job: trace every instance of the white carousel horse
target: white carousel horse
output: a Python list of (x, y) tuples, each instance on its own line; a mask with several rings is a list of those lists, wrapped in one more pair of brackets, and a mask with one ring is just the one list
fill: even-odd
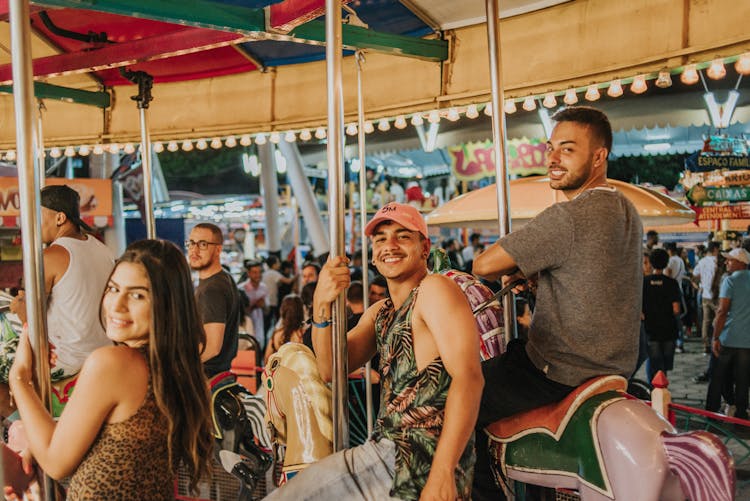
[(301, 343), (285, 343), (275, 354), (270, 357), (263, 372), (262, 385), (266, 392), (266, 419), (274, 441), (286, 446), (282, 474), (282, 484), (309, 465), (333, 453), (332, 439), (333, 429), (331, 418), (331, 392), (320, 376), (313, 352)]

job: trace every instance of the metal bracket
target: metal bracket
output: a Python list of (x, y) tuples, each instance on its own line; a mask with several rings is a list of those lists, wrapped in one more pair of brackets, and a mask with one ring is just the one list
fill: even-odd
[(135, 96), (131, 96), (132, 100), (136, 101), (139, 109), (146, 109), (149, 107), (149, 103), (153, 100), (153, 96), (151, 94), (151, 90), (153, 86), (153, 77), (147, 73), (142, 71), (132, 71), (120, 66), (119, 71), (122, 76), (134, 84), (138, 85), (138, 94)]

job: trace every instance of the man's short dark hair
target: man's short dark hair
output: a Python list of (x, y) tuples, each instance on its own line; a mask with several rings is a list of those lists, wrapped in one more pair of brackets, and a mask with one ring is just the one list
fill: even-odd
[(280, 259), (276, 255), (270, 254), (266, 259), (266, 264), (270, 269), (278, 263), (280, 263)]
[(363, 303), (364, 299), (364, 292), (363, 285), (361, 281), (355, 281), (351, 282), (346, 295), (347, 300), (352, 303), (359, 304)]
[(663, 249), (655, 249), (651, 251), (649, 257), (649, 261), (654, 269), (659, 270), (665, 269), (669, 261), (669, 256), (667, 252)]
[(664, 246), (665, 250), (675, 253), (677, 252), (677, 246), (676, 242), (666, 242)]
[(257, 267), (262, 267), (263, 262), (259, 260), (255, 260), (249, 259), (248, 260), (244, 260), (243, 264), (246, 269), (249, 270), (252, 268)]
[(216, 225), (212, 223), (200, 223), (196, 225), (195, 224), (194, 228), (204, 229), (208, 230), (212, 233), (213, 237), (217, 239), (219, 244), (223, 244), (224, 239), (223, 238), (223, 233), (221, 229)]
[(302, 269), (304, 269), (308, 267), (312, 267), (319, 273), (321, 269), (321, 266), (316, 262), (312, 261), (308, 261), (304, 263), (303, 264), (301, 268)]
[(379, 274), (375, 276), (370, 284), (371, 285), (382, 287), (387, 289), (388, 285), (387, 284), (387, 280), (381, 275)]
[(601, 110), (587, 106), (575, 106), (561, 109), (552, 116), (551, 120), (555, 122), (572, 122), (587, 125), (593, 133), (601, 142), (606, 149), (608, 153), (612, 150), (613, 135), (611, 125), (606, 115)]
[(646, 237), (648, 238), (657, 237), (658, 239), (658, 232), (654, 230), (650, 230), (646, 233)]
[(470, 242), (472, 242), (476, 240), (480, 240), (481, 238), (481, 234), (477, 233), (472, 233), (469, 239)]
[(455, 241), (453, 238), (449, 238), (449, 239), (444, 240), (441, 246), (443, 249), (447, 249), (452, 246)]
[(720, 249), (720, 243), (712, 240), (713, 241), (709, 241), (706, 249), (707, 253), (712, 253)]

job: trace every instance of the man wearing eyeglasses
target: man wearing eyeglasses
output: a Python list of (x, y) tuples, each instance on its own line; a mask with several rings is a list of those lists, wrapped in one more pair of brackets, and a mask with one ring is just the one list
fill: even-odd
[(206, 336), (206, 342), (201, 357), (206, 375), (210, 377), (230, 369), (231, 362), (237, 354), (240, 311), (240, 301), (238, 289), (230, 274), (222, 269), (220, 259), (223, 240), (222, 231), (216, 225), (208, 223), (200, 223), (193, 228), (186, 243), (190, 268), (198, 272), (199, 282), (195, 292), (197, 307), (202, 319)]

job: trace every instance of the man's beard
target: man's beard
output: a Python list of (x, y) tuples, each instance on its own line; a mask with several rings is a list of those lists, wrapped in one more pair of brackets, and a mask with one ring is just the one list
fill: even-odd
[(201, 271), (204, 269), (208, 268), (211, 264), (210, 262), (205, 262), (195, 265), (194, 266), (191, 262), (190, 265), (191, 270), (196, 271)]

